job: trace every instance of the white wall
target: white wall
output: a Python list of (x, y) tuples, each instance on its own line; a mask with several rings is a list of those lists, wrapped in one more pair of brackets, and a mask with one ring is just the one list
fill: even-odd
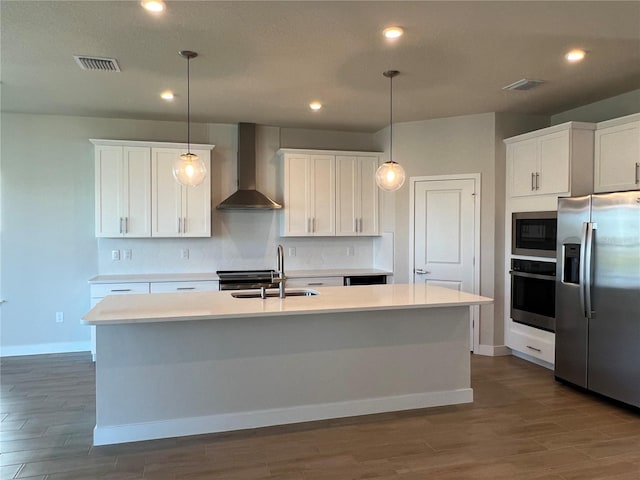
[[(289, 269), (367, 267), (373, 262), (373, 240), (364, 238), (318, 239), (279, 239), (277, 212), (213, 211), (212, 239), (96, 239), (94, 235), (94, 167), (92, 138), (168, 141), (184, 142), (185, 128), (184, 122), (170, 122), (2, 113), (1, 177), (1, 297), (8, 301), (3, 305), (0, 338), (1, 354), (37, 353), (88, 349), (89, 329), (80, 324), (80, 318), (89, 308), (89, 278), (99, 273), (166, 272), (199, 272), (227, 268), (275, 267), (275, 245), (296, 246), (296, 257), (288, 257), (286, 264)], [(236, 189), (236, 125), (192, 124), (192, 143), (215, 143), (212, 166), (212, 199), (214, 206)], [(282, 201), (280, 162), (275, 155), (280, 143), (280, 133), (277, 127), (258, 127), (258, 187), (267, 194)], [(350, 134), (317, 131), (316, 147), (341, 148)], [(110, 261), (110, 250), (126, 248), (132, 249), (132, 260)], [(361, 133), (356, 133), (354, 142), (360, 148), (367, 145)], [(182, 247), (190, 248), (190, 259), (180, 259), (179, 252)], [(291, 142), (299, 141), (295, 129), (289, 129), (288, 136)], [(54, 314), (59, 311), (64, 312), (64, 323), (56, 323)], [(355, 256), (347, 256), (348, 246), (354, 247)], [(300, 133), (305, 140), (313, 135), (306, 130)]]
[(632, 91), (596, 102), (553, 115), (551, 118), (551, 125), (561, 124), (570, 121), (599, 122), (632, 114), (640, 112), (640, 89)]

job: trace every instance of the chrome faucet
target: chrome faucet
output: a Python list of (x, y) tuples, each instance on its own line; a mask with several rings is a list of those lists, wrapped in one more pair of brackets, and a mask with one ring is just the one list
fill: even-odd
[(284, 299), (286, 296), (286, 289), (285, 291), (286, 283), (286, 278), (284, 268), (284, 250), (281, 244), (277, 248), (277, 270), (276, 272), (277, 278), (274, 279), (274, 282), (278, 283), (279, 289), (279, 298)]

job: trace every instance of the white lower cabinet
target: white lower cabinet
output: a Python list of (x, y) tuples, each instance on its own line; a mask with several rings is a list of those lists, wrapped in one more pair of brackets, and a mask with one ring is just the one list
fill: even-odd
[(185, 281), (179, 281), (177, 282), (152, 282), (150, 285), (150, 293), (172, 293), (206, 291), (219, 291), (219, 281), (197, 281), (193, 282)]
[[(150, 290), (149, 282), (129, 282), (127, 283), (97, 284), (92, 284), (90, 287), (91, 301), (91, 309), (104, 298), (109, 295), (149, 294)], [(96, 353), (96, 343), (95, 326), (90, 326), (91, 334), (91, 351), (93, 360), (95, 361)]]
[[(91, 297), (91, 309), (105, 297), (111, 295), (121, 295), (138, 294), (183, 292), (204, 291), (219, 291), (219, 282), (215, 280), (205, 281), (178, 281), (156, 282), (133, 282), (92, 284), (90, 287)], [(90, 326), (91, 332), (91, 351), (93, 360), (95, 361), (96, 355), (96, 343), (95, 326)]]
[(309, 277), (291, 278), (287, 279), (286, 284), (287, 288), (309, 288), (327, 286), (343, 286), (343, 276), (328, 276), (326, 277)]
[(509, 329), (507, 333), (507, 346), (514, 350), (521, 352), (544, 361), (550, 364), (554, 364), (555, 360), (555, 336), (553, 333), (544, 331), (511, 321), (509, 321)]

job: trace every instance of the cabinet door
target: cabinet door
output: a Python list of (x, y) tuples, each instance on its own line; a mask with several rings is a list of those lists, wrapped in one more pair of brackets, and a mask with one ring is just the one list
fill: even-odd
[(123, 148), (119, 146), (95, 146), (95, 237), (122, 237), (122, 225), (123, 153)]
[(335, 157), (332, 155), (310, 155), (311, 168), (308, 170), (311, 176), (307, 178), (307, 182), (310, 187), (309, 192), (309, 208), (311, 215), (310, 219), (312, 235), (317, 236), (335, 236)]
[(600, 129), (595, 132), (595, 155), (594, 192), (610, 192), (636, 189), (640, 187), (640, 121), (627, 124)]
[(564, 131), (543, 136), (538, 139), (538, 150), (539, 166), (537, 172), (539, 176), (536, 180), (536, 193), (541, 195), (544, 194), (569, 194), (570, 190), (569, 186), (570, 170), (570, 150), (569, 146), (570, 138), (570, 131)]
[(151, 237), (151, 166), (150, 149), (146, 147), (124, 147), (123, 176), (123, 189), (124, 199), (122, 203), (124, 220), (123, 231), (125, 237)]
[(538, 170), (537, 147), (537, 139), (532, 139), (507, 145), (507, 155), (509, 171), (509, 191), (511, 197), (524, 196), (535, 194), (535, 175)]
[(284, 161), (284, 194), (285, 198), (282, 216), (283, 221), (282, 236), (308, 236), (312, 235), (310, 228), (310, 216), (308, 207), (309, 199), (309, 191), (310, 187), (307, 180), (311, 175), (310, 171), (311, 167), (309, 155), (286, 155)]
[(182, 227), (182, 187), (175, 179), (172, 172), (172, 164), (181, 152), (176, 149), (162, 148), (153, 148), (152, 153), (152, 176), (151, 180), (152, 198), (152, 237), (181, 237)]
[(350, 236), (359, 235), (378, 235), (378, 190), (375, 180), (375, 172), (378, 166), (378, 157), (336, 156), (336, 235)]
[(194, 187), (182, 187), (182, 236), (187, 237), (211, 237), (211, 199), (210, 152), (205, 150), (193, 150), (191, 151), (203, 159), (207, 170), (207, 174), (202, 184)]
[(360, 165), (357, 157), (353, 156), (336, 156), (336, 235), (343, 236), (352, 236), (358, 234), (358, 223), (361, 216), (360, 169)]
[(359, 235), (379, 235), (378, 187), (375, 180), (375, 173), (378, 167), (378, 157), (359, 157), (360, 175), (360, 196), (361, 204), (359, 226)]

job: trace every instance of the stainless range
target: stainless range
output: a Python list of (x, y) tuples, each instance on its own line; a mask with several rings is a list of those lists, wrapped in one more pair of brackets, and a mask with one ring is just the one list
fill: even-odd
[(218, 271), (216, 272), (219, 277), (219, 290), (237, 290), (269, 288), (278, 288), (277, 275), (276, 270), (246, 270), (244, 271)]

